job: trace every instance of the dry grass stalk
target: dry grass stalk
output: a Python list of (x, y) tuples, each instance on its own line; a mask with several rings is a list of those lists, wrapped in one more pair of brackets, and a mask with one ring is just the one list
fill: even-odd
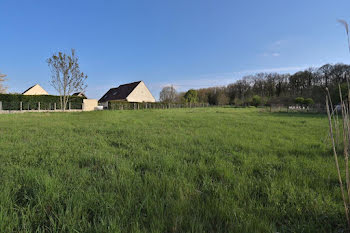
[[(349, 122), (350, 118), (350, 87), (348, 78), (346, 76), (347, 84), (347, 100), (344, 100), (343, 97), (340, 84), (339, 85), (340, 104), (340, 108), (333, 108), (333, 105), (331, 101), (331, 97), (328, 88), (326, 88), (327, 93), (326, 96), (326, 107), (329, 125), (329, 135), (332, 143), (332, 147), (336, 166), (341, 193), (343, 201), (346, 218), (348, 225), (348, 231), (350, 232), (349, 208), (350, 204), (350, 185), (349, 162), (350, 134), (350, 126)], [(342, 150), (343, 151), (345, 166), (345, 181), (346, 193), (344, 190), (344, 185), (342, 179), (342, 175), (343, 169), (341, 169), (339, 165), (337, 152)], [(338, 20), (345, 28), (347, 36), (348, 47), (350, 52), (349, 28), (348, 23), (344, 20)], [(339, 124), (340, 121), (337, 112), (340, 110), (341, 112), (342, 120), (342, 124)], [(343, 140), (341, 144), (338, 140), (340, 136), (340, 131), (342, 131)], [(336, 113), (334, 116), (334, 110)], [(345, 72), (344, 77), (345, 79)]]
[(344, 155), (346, 166), (345, 165), (346, 181), (345, 180), (346, 184), (347, 191), (345, 195), (343, 182), (342, 180), (341, 171), (338, 160), (337, 150), (337, 146), (335, 140), (335, 136), (333, 130), (332, 116), (330, 110), (330, 106), (329, 102), (330, 102), (329, 96), (327, 96), (326, 99), (326, 106), (329, 125), (329, 132), (331, 136), (332, 147), (336, 166), (340, 188), (344, 206), (345, 212), (346, 217), (349, 229), (350, 229), (349, 211), (350, 197), (350, 193), (349, 186), (350, 188), (349, 175), (348, 158), (349, 138), (350, 130), (348, 126), (348, 122), (349, 118), (347, 115), (350, 112), (346, 109), (349, 107), (344, 104), (344, 101), (341, 101), (343, 121), (343, 141)]
[(347, 36), (349, 51), (350, 53), (350, 45), (349, 32), (349, 28), (348, 24), (345, 20), (339, 19), (338, 22), (342, 24), (345, 28)]
[(337, 108), (336, 110), (333, 106), (333, 104), (331, 98), (331, 96), (328, 88), (326, 86), (326, 91), (328, 96), (330, 108), (332, 113), (331, 114), (331, 120), (332, 118), (334, 123), (335, 139), (336, 144), (339, 148), (340, 144), (340, 139), (339, 141), (340, 135), (340, 131), (339, 120)]

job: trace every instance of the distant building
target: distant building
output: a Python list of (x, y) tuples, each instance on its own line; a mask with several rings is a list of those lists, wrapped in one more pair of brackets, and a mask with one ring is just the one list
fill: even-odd
[(35, 85), (29, 88), (21, 94), (26, 95), (48, 95), (48, 92), (47, 92), (38, 84)]
[(120, 86), (116, 88), (112, 88), (105, 94), (103, 96), (98, 102), (104, 106), (107, 107), (108, 105), (108, 101), (117, 100), (121, 101), (136, 102), (155, 102), (155, 99), (149, 90), (146, 86), (143, 81), (137, 81), (139, 82), (135, 82), (121, 85)]
[(85, 94), (82, 92), (79, 92), (72, 94), (72, 96), (76, 96), (80, 97), (87, 98)]

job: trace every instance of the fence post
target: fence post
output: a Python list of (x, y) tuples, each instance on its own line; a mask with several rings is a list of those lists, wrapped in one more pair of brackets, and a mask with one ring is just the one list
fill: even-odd
[(139, 111), (139, 103), (137, 103), (137, 108)]
[(40, 102), (38, 102), (38, 111), (40, 111)]
[(22, 109), (23, 105), (22, 107), (23, 103), (21, 101), (20, 103), (20, 111), (22, 111)]
[(56, 103), (54, 103), (54, 110), (56, 110)]
[(0, 101), (0, 111), (2, 111), (2, 101)]
[(69, 110), (71, 110), (71, 102), (69, 102)]

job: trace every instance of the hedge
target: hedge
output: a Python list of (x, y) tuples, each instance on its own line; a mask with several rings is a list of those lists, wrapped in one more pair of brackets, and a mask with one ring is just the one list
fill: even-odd
[[(2, 110), (20, 110), (21, 101), (22, 103), (22, 110), (37, 110), (39, 105), (38, 104), (40, 101), (40, 109), (45, 110), (54, 110), (54, 105), (56, 102), (56, 109), (61, 109), (60, 98), (59, 96), (49, 95), (31, 95), (11, 94), (0, 94), (0, 100), (2, 103)], [(69, 99), (70, 104), (72, 109), (81, 109), (84, 97), (71, 96)], [(67, 107), (68, 109), (69, 103)]]
[(199, 107), (206, 107), (210, 105), (206, 103), (187, 103), (183, 104), (175, 103), (163, 103), (159, 102), (145, 103), (146, 102), (139, 103), (135, 103), (124, 101), (109, 101), (108, 104), (108, 109), (113, 110), (125, 110), (146, 109), (159, 109), (174, 108), (178, 108)]

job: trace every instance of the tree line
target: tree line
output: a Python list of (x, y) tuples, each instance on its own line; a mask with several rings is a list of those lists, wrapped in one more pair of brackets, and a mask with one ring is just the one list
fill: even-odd
[(318, 104), (323, 106), (325, 103), (326, 90), (328, 89), (334, 103), (339, 102), (339, 86), (343, 91), (343, 97), (347, 96), (347, 81), (350, 76), (350, 65), (340, 63), (336, 64), (326, 64), (317, 68), (310, 68), (291, 74), (267, 73), (259, 73), (245, 76), (239, 80), (226, 86), (220, 86), (197, 89), (192, 89), (186, 92), (177, 92), (173, 86), (164, 87), (160, 94), (160, 102), (191, 102), (208, 103), (212, 105), (236, 105), (238, 106), (280, 104), (287, 105), (297, 104), (304, 105)]

